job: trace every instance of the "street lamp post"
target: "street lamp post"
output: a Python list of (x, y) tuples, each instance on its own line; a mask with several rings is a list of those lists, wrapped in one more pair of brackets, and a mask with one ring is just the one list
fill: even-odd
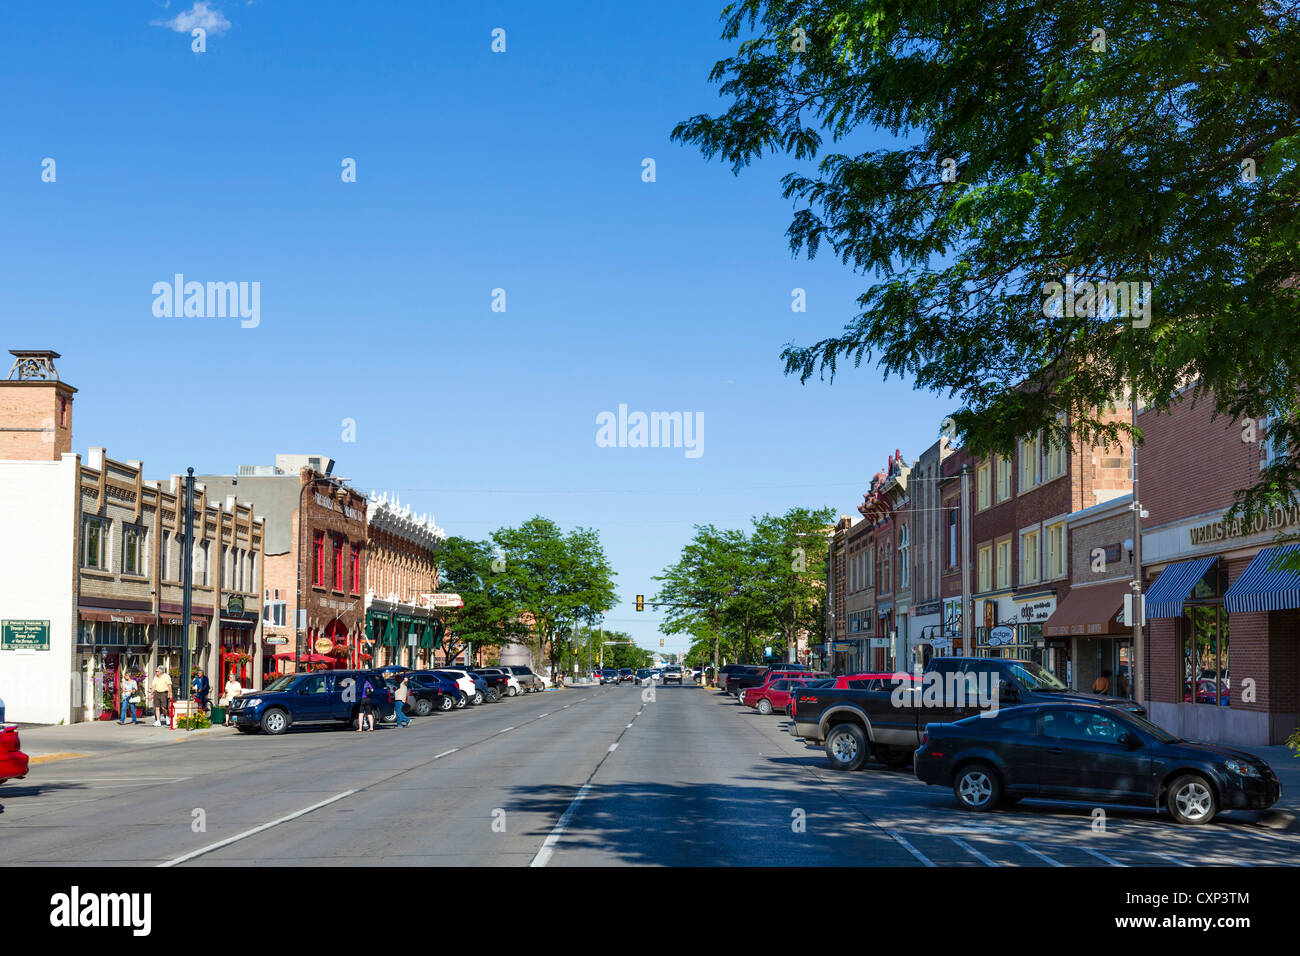
[[(185, 482), (185, 547), (184, 551), (182, 628), (183, 632), (180, 699), (188, 703), (191, 664), (190, 647), (192, 620), (192, 604), (193, 592), (192, 572), (194, 524), (193, 518), (194, 492), (194, 468), (189, 466)], [(187, 720), (187, 730), (192, 728), (193, 720)]]

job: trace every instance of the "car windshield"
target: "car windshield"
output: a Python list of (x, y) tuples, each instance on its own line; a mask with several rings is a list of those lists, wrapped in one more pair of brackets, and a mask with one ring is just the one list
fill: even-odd
[(1011, 674), (1027, 689), (1033, 691), (1060, 691), (1069, 690), (1068, 686), (1047, 670), (1036, 663), (1029, 661), (1022, 661), (1011, 664), (1009, 668)]
[(1135, 726), (1140, 730), (1154, 738), (1159, 742), (1164, 744), (1179, 742), (1181, 738), (1176, 737), (1152, 722), (1136, 714), (1125, 713), (1123, 720)]
[(264, 692), (274, 692), (286, 690), (295, 680), (303, 675), (297, 674), (292, 674), (279, 677), (270, 684), (263, 688)]

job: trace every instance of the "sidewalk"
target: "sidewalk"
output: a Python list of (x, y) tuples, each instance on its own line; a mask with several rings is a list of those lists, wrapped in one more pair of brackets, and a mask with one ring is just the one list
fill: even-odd
[(217, 734), (235, 734), (234, 728), (225, 728), (220, 725), (202, 730), (173, 730), (167, 726), (155, 727), (151, 716), (134, 726), (128, 721), (124, 727), (114, 721), (97, 721), (58, 725), (18, 724), (22, 751), (29, 756), (33, 765), (72, 757), (95, 756), (140, 747)]
[(1272, 829), (1300, 832), (1300, 759), (1285, 745), (1260, 747), (1238, 747), (1234, 748), (1262, 757), (1278, 777), (1282, 790), (1281, 799), (1270, 810), (1256, 815), (1256, 824)]

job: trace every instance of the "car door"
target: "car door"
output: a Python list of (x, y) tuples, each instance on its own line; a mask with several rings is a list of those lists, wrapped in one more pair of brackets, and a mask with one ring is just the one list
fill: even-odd
[(1035, 709), (1018, 708), (1008, 712), (1000, 712), (988, 717), (975, 717), (969, 721), (971, 732), (982, 746), (994, 752), (1000, 760), (1005, 791), (1020, 796), (1031, 796), (1041, 793), (1043, 754), (1049, 745), (1043, 736), (1040, 715)]
[(314, 673), (305, 678), (298, 686), (294, 702), (294, 722), (308, 722), (328, 720), (331, 716), (331, 702), (333, 686), (332, 674), (324, 673)]
[(1067, 798), (1081, 798), (1148, 803), (1147, 787), (1151, 763), (1150, 746), (1139, 736), (1140, 746), (1132, 749), (1120, 740), (1132, 731), (1126, 724), (1096, 708), (1073, 708), (1065, 706), (1044, 709), (1042, 713), (1043, 736), (1046, 745), (1043, 756), (1043, 792)]

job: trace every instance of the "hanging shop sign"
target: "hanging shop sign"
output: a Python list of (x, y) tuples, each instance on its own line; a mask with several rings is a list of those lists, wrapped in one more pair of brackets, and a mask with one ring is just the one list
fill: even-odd
[(1006, 625), (1001, 625), (990, 629), (987, 642), (989, 646), (1004, 646), (1014, 644), (1016, 637), (1016, 633), (1014, 628)]
[(315, 640), (314, 647), (316, 653), (325, 654), (332, 650), (334, 646), (333, 639), (326, 637), (320, 637)]

